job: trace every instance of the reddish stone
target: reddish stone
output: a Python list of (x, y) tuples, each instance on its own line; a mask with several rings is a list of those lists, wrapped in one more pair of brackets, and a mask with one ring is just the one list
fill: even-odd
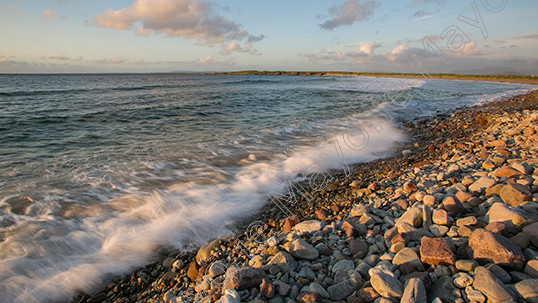
[(486, 159), (490, 156), (489, 155), (486, 148), (484, 147), (482, 147), (480, 151), (480, 154), (479, 154), (481, 158)]
[(525, 258), (520, 248), (515, 244), (503, 236), (484, 229), (475, 229), (469, 237), (469, 252), (470, 256), (478, 261), (493, 263), (503, 266), (519, 269), (523, 268), (525, 262)]
[(294, 216), (288, 217), (285, 220), (282, 229), (284, 232), (288, 232), (292, 230), (294, 226), (300, 222), (299, 216), (295, 215)]
[(345, 230), (346, 235), (348, 238), (361, 236), (358, 230), (349, 222), (348, 221), (344, 221), (341, 228), (344, 232)]
[(398, 242), (402, 242), (406, 243), (408, 242), (406, 238), (405, 238), (403, 234), (399, 234), (395, 235), (391, 240), (391, 243), (394, 244)]
[(372, 183), (368, 186), (368, 189), (373, 192), (380, 190), (381, 188), (380, 184), (378, 182), (374, 182)]
[(520, 173), (519, 171), (507, 166), (503, 166), (503, 167), (497, 169), (494, 173), (495, 176), (500, 178), (502, 177), (511, 178), (514, 176), (521, 175), (521, 171)]
[(278, 227), (278, 222), (277, 222), (273, 219), (268, 219), (268, 225), (272, 227)]
[(187, 277), (193, 282), (197, 279), (198, 275), (198, 271), (199, 269), (198, 265), (194, 260), (189, 266), (187, 272)]
[(361, 289), (356, 292), (356, 296), (360, 299), (363, 301), (361, 302), (369, 303), (374, 302), (378, 297), (379, 299), (380, 295), (373, 287), (367, 287), (362, 289)]
[(450, 249), (446, 241), (442, 238), (435, 238), (423, 237), (421, 241), (420, 252), (422, 262), (431, 265), (437, 265), (442, 264), (447, 265), (451, 265), (455, 264), (455, 255)]
[(264, 278), (260, 286), (260, 294), (269, 299), (273, 298), (275, 295), (275, 288), (268, 278)]
[(320, 294), (316, 292), (312, 292), (308, 291), (307, 292), (303, 292), (298, 295), (296, 299), (296, 302), (299, 303), (318, 302), (322, 302), (322, 298)]
[(405, 183), (404, 182), (403, 190), (409, 194), (410, 194), (414, 192), (418, 189), (416, 185), (413, 183), (409, 181)]
[(324, 209), (318, 209), (315, 213), (318, 220), (322, 221), (326, 220), (329, 216), (330, 214), (328, 210)]
[(338, 205), (333, 203), (331, 206), (331, 210), (334, 212), (340, 212), (342, 208), (340, 208), (342, 207)]

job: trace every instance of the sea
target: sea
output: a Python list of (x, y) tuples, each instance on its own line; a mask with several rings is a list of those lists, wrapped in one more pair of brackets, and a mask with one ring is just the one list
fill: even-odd
[(361, 77), (188, 74), (92, 74), (16, 75), (0, 74), (0, 302), (48, 302), (67, 301), (77, 292), (94, 293), (111, 275), (120, 275), (151, 262), (159, 248), (167, 247), (186, 251), (199, 246), (216, 237), (230, 234), (235, 223), (248, 218), (268, 204), (270, 197), (286, 193), (291, 183), (311, 174), (390, 156), (396, 145), (409, 139), (400, 126), (403, 121), (432, 116), (438, 113), (450, 114), (458, 107), (475, 105), (538, 88), (531, 85), (470, 81)]

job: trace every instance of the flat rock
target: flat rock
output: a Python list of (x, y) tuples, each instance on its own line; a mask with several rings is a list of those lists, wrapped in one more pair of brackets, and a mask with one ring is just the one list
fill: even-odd
[(292, 228), (300, 234), (303, 233), (309, 233), (322, 230), (324, 226), (324, 225), (321, 221), (315, 220), (309, 220), (298, 223)]
[(286, 273), (290, 271), (294, 271), (297, 267), (297, 263), (293, 257), (288, 253), (283, 251), (279, 251), (275, 256), (274, 255), (268, 263), (268, 265), (274, 265), (278, 267), (282, 273)]
[(524, 186), (520, 184), (514, 183), (509, 183), (502, 188), (500, 192), (500, 196), (503, 201), (507, 204), (511, 206), (518, 206), (525, 201), (531, 201), (532, 195), (530, 191)]
[(455, 256), (448, 245), (446, 241), (442, 238), (433, 238), (423, 237), (421, 241), (420, 252), (421, 257), (421, 261), (427, 264), (434, 265), (444, 264), (453, 265), (455, 262)]
[(403, 294), (400, 302), (413, 303), (427, 303), (427, 298), (426, 291), (423, 283), (421, 279), (417, 278), (411, 278), (410, 280), (406, 281)]
[(474, 216), (470, 216), (463, 218), (459, 219), (456, 221), (456, 225), (461, 227), (462, 226), (473, 226), (477, 224), (478, 222), (477, 218)]
[(403, 294), (403, 285), (396, 277), (392, 272), (388, 271), (384, 271), (378, 268), (373, 268), (368, 271), (370, 278), (370, 282), (372, 286), (381, 296), (385, 297), (396, 298), (400, 298)]
[(488, 301), (495, 302), (505, 302), (516, 301), (516, 299), (513, 295), (496, 276), (484, 267), (477, 267), (475, 270), (475, 280), (473, 284), (474, 288), (480, 291), (487, 297)]
[(488, 223), (502, 222), (503, 223), (509, 223), (515, 226), (521, 226), (527, 223), (529, 221), (523, 217), (518, 211), (501, 202), (497, 202), (492, 205), (488, 211), (485, 216), (485, 221)]
[(472, 272), (473, 272), (475, 268), (479, 266), (478, 262), (477, 262), (474, 260), (457, 260), (455, 264), (456, 268), (461, 271)]
[(538, 279), (529, 279), (518, 282), (514, 286), (514, 288), (518, 295), (526, 301), (532, 303), (538, 303)]
[(481, 191), (491, 187), (494, 185), (495, 185), (496, 181), (488, 177), (484, 176), (480, 178), (479, 179), (469, 186), (469, 190), (472, 191), (481, 192)]
[(479, 228), (472, 232), (469, 238), (469, 253), (471, 257), (478, 261), (494, 263), (503, 266), (519, 269), (523, 267), (525, 259), (521, 250), (518, 246), (503, 236), (484, 229)]
[(318, 258), (319, 256), (319, 252), (311, 245), (302, 239), (298, 238), (291, 242), (289, 246), (289, 252), (292, 256), (303, 259), (313, 260)]
[(514, 176), (521, 175), (521, 172), (513, 168), (507, 166), (503, 166), (503, 167), (497, 169), (494, 173), (495, 176), (500, 178), (503, 177), (510, 178)]

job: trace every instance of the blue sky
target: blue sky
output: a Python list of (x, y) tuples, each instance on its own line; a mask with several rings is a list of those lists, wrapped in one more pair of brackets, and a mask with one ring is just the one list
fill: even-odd
[(413, 0), (386, 1), (374, 0), (305, 0), (281, 1), (225, 0), (212, 2), (200, 0), (46, 0), (34, 1), (0, 0), (0, 72), (135, 72), (214, 71), (251, 69), (266, 70), (330, 70), (400, 72), (463, 72), (486, 73), (511, 71), (538, 75), (538, 2), (534, 0), (477, 0), (473, 1)]

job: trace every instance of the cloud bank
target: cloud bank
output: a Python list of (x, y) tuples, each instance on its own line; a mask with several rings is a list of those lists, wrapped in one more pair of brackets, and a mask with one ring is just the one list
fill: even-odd
[(228, 49), (230, 51), (236, 50), (240, 51), (263, 39), (263, 35), (254, 35), (242, 29), (241, 25), (225, 18), (214, 11), (214, 5), (209, 2), (204, 2), (197, 0), (135, 0), (130, 7), (114, 10), (108, 9), (94, 17), (94, 24), (100, 27), (110, 28), (116, 31), (132, 30), (139, 36), (157, 35), (161, 34), (171, 37), (182, 37), (188, 39), (196, 40), (198, 44), (212, 46), (221, 44), (225, 50), (232, 42), (249, 44), (250, 45)]

